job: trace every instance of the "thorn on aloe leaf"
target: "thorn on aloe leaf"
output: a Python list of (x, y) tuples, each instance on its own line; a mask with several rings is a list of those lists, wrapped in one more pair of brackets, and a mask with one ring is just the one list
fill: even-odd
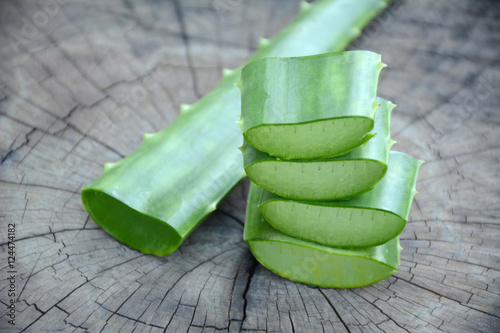
[(213, 204), (210, 204), (207, 210), (209, 211), (207, 212), (215, 211), (217, 207), (216, 203), (211, 203)]
[(242, 120), (238, 120), (234, 122), (239, 126), (242, 131), (243, 131), (243, 124)]
[(266, 38), (261, 37), (260, 39), (259, 37), (259, 48), (261, 48), (266, 47), (269, 43), (270, 45), (270, 40)]
[(361, 31), (361, 29), (357, 27), (354, 27), (352, 28), (353, 36), (359, 36), (357, 35), (361, 34), (362, 29)]
[(307, 2), (304, 0), (302, 2), (301, 0), (300, 7), (300, 12), (303, 12), (307, 10), (311, 7), (311, 4)]
[(114, 163), (105, 163), (104, 165), (104, 169), (105, 171), (110, 169), (116, 164)]
[(181, 114), (187, 113), (192, 107), (191, 105), (185, 104), (181, 104), (180, 106), (180, 110)]
[(222, 71), (222, 75), (224, 78), (229, 76), (234, 73), (234, 70), (229, 70), (231, 69), (224, 68)]

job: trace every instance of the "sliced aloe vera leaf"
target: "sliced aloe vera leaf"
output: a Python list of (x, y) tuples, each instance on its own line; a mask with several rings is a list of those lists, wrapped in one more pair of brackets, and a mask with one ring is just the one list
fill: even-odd
[(370, 191), (348, 200), (315, 202), (309, 201), (296, 201), (283, 198), (264, 190), (259, 206), (263, 215), (272, 226), (282, 232), (291, 236), (333, 247), (342, 248), (364, 248), (384, 244), (401, 233), (407, 221), (412, 201), (416, 191), (415, 187), (418, 171), (423, 162), (401, 152), (391, 151), (389, 155), (388, 170), (383, 179)]
[(375, 186), (377, 182), (381, 180), (387, 170), (388, 154), (391, 146), (394, 142), (390, 137), (390, 114), (395, 105), (388, 101), (378, 98), (380, 105), (376, 112), (373, 132), (375, 136), (364, 145), (353, 150), (347, 154), (332, 158), (317, 160), (282, 160), (271, 156), (254, 148), (246, 140), (241, 148), (244, 158), (245, 170), (249, 178), (260, 187), (285, 198), (297, 200), (333, 200), (353, 197), (368, 191)]
[(380, 55), (369, 51), (347, 51), (303, 57), (279, 58), (266, 58), (251, 62), (242, 69), (241, 80), (238, 84), (241, 92), (242, 110), (240, 124), (246, 141), (257, 149), (282, 159), (311, 159), (329, 157), (343, 154), (361, 145), (371, 137), (367, 135), (373, 128), (373, 118), (378, 105), (376, 98), (379, 72), (385, 66), (381, 61)]
[[(84, 207), (96, 223), (118, 240), (144, 253), (163, 255), (173, 252), (190, 233), (214, 210), (219, 202), (245, 175), (240, 153), (235, 149), (242, 144), (241, 131), (235, 123), (241, 112), (241, 99), (239, 91), (234, 85), (240, 78), (240, 68), (232, 71), (228, 70), (223, 71), (223, 79), (214, 89), (193, 105), (181, 107), (181, 113), (175, 121), (160, 132), (148, 137), (138, 149), (124, 159), (105, 169), (101, 176), (82, 190), (82, 200)], [(361, 29), (386, 7), (390, 0), (361, 0), (354, 2), (347, 0), (323, 0), (311, 5), (304, 3), (299, 14), (293, 21), (271, 40), (262, 39), (258, 50), (250, 61), (265, 57), (303, 56), (320, 53), (341, 51), (360, 33)]]
[(303, 283), (322, 287), (339, 288), (354, 288), (370, 285), (388, 277), (395, 273), (400, 263), (399, 255), (401, 248), (397, 237), (382, 245), (357, 250), (339, 249), (295, 238), (285, 234), (275, 229), (266, 221), (258, 207), (258, 203), (263, 193), (262, 189), (251, 183), (248, 200), (244, 234), (244, 238), (256, 259), (264, 266), (275, 273), (288, 279)]
[[(151, 135), (145, 135), (142, 145), (132, 154), (117, 163), (107, 164), (103, 173), (99, 178), (82, 189), (82, 200), (84, 207), (96, 223), (115, 238), (135, 249), (147, 254), (164, 255), (174, 252), (182, 242), (210, 213), (216, 209), (216, 205), (234, 185), (229, 180), (242, 176), (240, 164), (231, 159), (233, 152), (229, 149), (221, 149), (217, 145), (222, 139), (217, 128), (208, 126), (202, 130), (197, 126), (170, 126), (161, 132)], [(214, 141), (206, 140), (202, 148), (192, 143), (199, 135), (211, 137)], [(194, 155), (206, 156), (206, 161), (202, 168), (192, 164)], [(207, 123), (210, 115), (200, 113), (196, 116), (199, 121)], [(177, 121), (193, 122), (187, 115)], [(217, 159), (207, 155), (215, 151), (219, 154)], [(184, 148), (189, 150), (191, 154), (185, 154)], [(166, 155), (172, 160), (167, 160)]]

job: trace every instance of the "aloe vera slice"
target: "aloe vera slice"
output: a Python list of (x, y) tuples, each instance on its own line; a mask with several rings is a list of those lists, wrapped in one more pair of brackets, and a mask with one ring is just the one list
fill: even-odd
[[(146, 136), (142, 145), (129, 156), (105, 169), (99, 178), (82, 189), (82, 200), (84, 207), (96, 223), (118, 240), (144, 253), (163, 255), (173, 252), (182, 242), (215, 208), (220, 201), (245, 175), (240, 153), (235, 149), (242, 144), (241, 131), (235, 123), (241, 112), (241, 99), (239, 91), (234, 85), (240, 78), (240, 68), (232, 71), (224, 70), (222, 80), (217, 87), (193, 105), (183, 105), (179, 117), (170, 125), (156, 134)], [(271, 40), (262, 39), (258, 50), (250, 61), (265, 57), (279, 57), (302, 56), (343, 50), (360, 32), (362, 28), (388, 4), (391, 0), (323, 0), (311, 5), (303, 2), (300, 13), (293, 21)]]
[(388, 154), (391, 146), (394, 142), (390, 137), (390, 114), (395, 105), (388, 101), (378, 98), (380, 105), (376, 112), (374, 129), (372, 134), (377, 134), (363, 146), (359, 147), (344, 155), (328, 159), (312, 160), (282, 160), (257, 150), (245, 141), (241, 149), (244, 157), (245, 170), (250, 180), (259, 186), (275, 194), (289, 199), (300, 200), (332, 200), (348, 198), (367, 192), (381, 180), (387, 169)]
[(244, 238), (256, 259), (265, 267), (281, 276), (294, 281), (322, 287), (341, 288), (353, 288), (366, 286), (377, 282), (390, 276), (395, 273), (400, 263), (399, 255), (401, 248), (397, 237), (382, 245), (357, 250), (339, 249), (291, 237), (273, 228), (263, 217), (257, 205), (263, 193), (262, 189), (251, 183), (248, 200), (247, 211), (244, 233)]
[(407, 221), (412, 201), (416, 191), (415, 187), (418, 171), (423, 162), (401, 152), (391, 151), (389, 155), (388, 170), (383, 179), (370, 191), (348, 200), (313, 202), (288, 200), (264, 190), (259, 206), (263, 215), (272, 226), (282, 232), (294, 237), (338, 248), (364, 248), (384, 244), (401, 233)]
[(242, 112), (240, 124), (246, 141), (255, 148), (282, 159), (310, 159), (330, 157), (343, 154), (361, 145), (371, 137), (368, 133), (373, 129), (373, 118), (378, 105), (376, 98), (379, 72), (385, 66), (381, 61), (380, 55), (369, 51), (348, 51), (304, 57), (258, 59), (242, 68), (241, 80), (238, 84), (241, 90)]

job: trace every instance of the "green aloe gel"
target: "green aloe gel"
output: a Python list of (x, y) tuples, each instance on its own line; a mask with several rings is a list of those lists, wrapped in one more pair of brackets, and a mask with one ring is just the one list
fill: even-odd
[(289, 236), (273, 228), (262, 215), (258, 205), (264, 191), (255, 185), (251, 184), (248, 200), (247, 212), (244, 233), (244, 238), (256, 259), (264, 266), (275, 273), (290, 280), (321, 287), (340, 288), (354, 288), (370, 285), (388, 277), (395, 273), (400, 263), (400, 248), (398, 236), (382, 245), (360, 249), (339, 249), (303, 240)]
[(246, 141), (256, 149), (282, 159), (312, 159), (330, 157), (343, 154), (361, 145), (372, 137), (368, 134), (373, 128), (373, 118), (378, 105), (376, 99), (378, 81), (380, 70), (385, 66), (381, 61), (381, 55), (368, 51), (348, 51), (303, 57), (281, 58), (267, 58), (256, 60), (242, 68), (241, 81), (237, 84), (241, 91), (242, 114), (239, 123)]
[(282, 160), (257, 150), (245, 141), (242, 148), (244, 159), (245, 170), (250, 180), (259, 186), (275, 194), (289, 199), (300, 200), (335, 200), (353, 197), (368, 191), (376, 185), (385, 174), (387, 169), (388, 155), (390, 148), (394, 142), (390, 137), (390, 114), (395, 105), (388, 101), (378, 98), (380, 105), (376, 112), (374, 129), (372, 133), (376, 135), (364, 145), (353, 150), (346, 154), (334, 158), (311, 160)]
[(383, 244), (400, 234), (405, 226), (408, 218), (413, 198), (416, 193), (415, 185), (419, 168), (423, 162), (401, 152), (391, 151), (389, 155), (389, 161), (387, 173), (381, 181), (370, 191), (348, 200), (311, 202), (305, 201), (295, 201), (283, 198), (264, 190), (259, 202), (259, 207), (266, 220), (276, 229), (290, 236), (333, 247), (342, 248), (364, 248)]

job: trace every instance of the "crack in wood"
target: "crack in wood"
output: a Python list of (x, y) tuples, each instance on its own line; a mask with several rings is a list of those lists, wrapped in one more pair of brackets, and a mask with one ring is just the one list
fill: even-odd
[[(56, 306), (62, 302), (72, 294), (76, 291), (82, 287), (86, 284), (92, 281), (94, 279), (91, 279), (81, 284), (75, 288), (70, 292), (67, 294), (60, 300), (55, 304), (53, 305), (45, 312), (39, 311), (43, 313), (42, 314), (30, 323), (19, 332), (24, 332), (33, 325), (43, 316)], [(34, 304), (35, 308), (37, 307)]]
[(434, 294), (440, 297), (459, 303), (460, 305), (465, 307), (471, 310), (477, 311), (491, 317), (498, 319), (500, 319), (500, 316), (481, 310), (454, 299), (451, 298), (440, 294), (434, 290), (428, 288), (419, 284), (406, 280), (400, 277), (397, 277), (397, 279), (401, 280), (407, 283), (415, 286), (422, 289)]
[(189, 35), (187, 34), (186, 25), (184, 18), (184, 14), (181, 6), (178, 0), (173, 0), (174, 8), (181, 32), (181, 37), (184, 44), (186, 54), (186, 58), (191, 75), (193, 82), (193, 86), (194, 92), (198, 99), (202, 97), (201, 93), (199, 91), (197, 76), (193, 66), (193, 64), (190, 47)]
[(240, 219), (234, 215), (219, 208), (219, 209), (216, 210), (216, 213), (219, 213), (229, 217), (230, 218), (235, 221), (242, 226), (244, 226), (244, 222)]
[(350, 329), (342, 317), (343, 316), (340, 316), (337, 309), (336, 308), (327, 296), (326, 296), (321, 288), (316, 289), (320, 292), (320, 293), (325, 299), (334, 312), (335, 314), (342, 324), (347, 331), (348, 333), (352, 333)]

